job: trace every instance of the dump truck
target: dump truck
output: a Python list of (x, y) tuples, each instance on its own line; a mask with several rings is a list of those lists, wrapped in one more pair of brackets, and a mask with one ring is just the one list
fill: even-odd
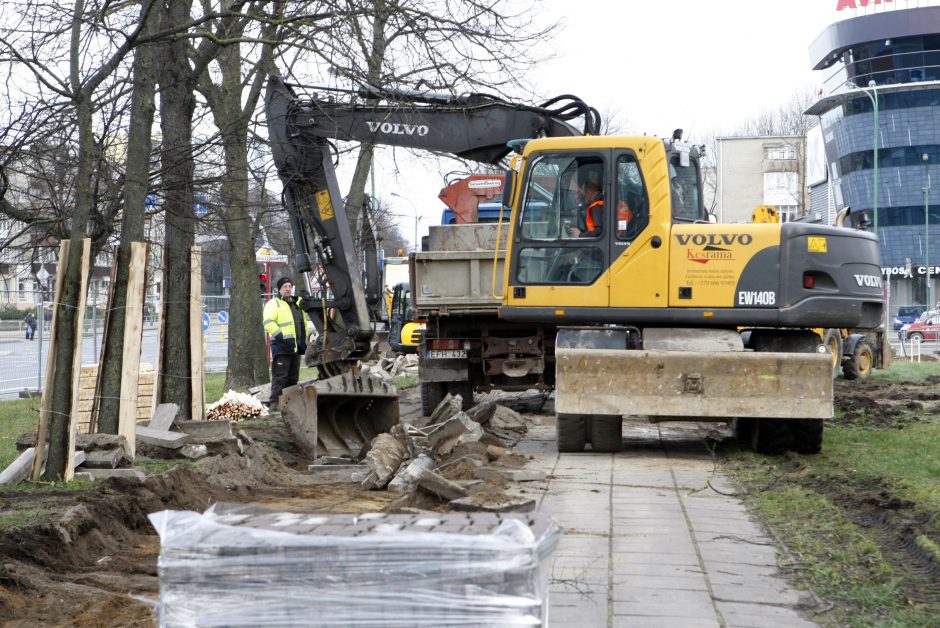
[[(291, 219), (313, 235), (293, 238), (301, 263), (313, 254), (338, 276), (313, 319), (325, 321), (312, 358), (327, 373), (363, 358), (372, 336), (366, 311), (351, 301), (349, 272), (329, 268), (333, 260), (347, 254), (342, 237), (332, 232), (339, 204), (328, 139), (390, 143), (445, 152), (489, 164), (499, 163), (514, 150), (505, 175), (503, 205), (511, 215), (507, 224), (497, 223), (495, 243), (449, 255), (431, 245), (416, 256), (411, 292), (415, 307), (429, 313), (418, 354), (423, 405), (426, 410), (447, 391), (533, 388), (554, 390), (559, 451), (616, 451), (622, 447), (623, 416), (644, 416), (652, 420), (735, 420), (737, 434), (759, 452), (819, 451), (825, 422), (833, 413), (831, 362), (812, 327), (875, 329), (884, 310), (877, 237), (860, 230), (803, 223), (719, 225), (704, 210), (700, 147), (684, 142), (680, 131), (670, 138), (599, 136), (599, 114), (580, 102), (547, 101), (538, 107), (508, 103), (484, 94), (457, 98), (371, 91), (372, 100), (398, 99), (387, 106), (299, 98), (275, 77), (269, 85), (268, 116), (275, 156)], [(470, 273), (465, 294), (438, 294), (439, 283), (422, 280), (417, 268), (456, 263), (462, 258)], [(600, 194), (585, 228), (584, 190), (592, 185)], [(489, 293), (479, 281), (492, 268)], [(580, 131), (568, 121), (583, 119)]]

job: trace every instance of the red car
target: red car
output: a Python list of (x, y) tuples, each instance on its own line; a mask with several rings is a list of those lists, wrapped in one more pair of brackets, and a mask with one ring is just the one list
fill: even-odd
[(940, 315), (935, 311), (933, 311), (921, 316), (920, 320), (910, 324), (906, 329), (901, 329), (905, 339), (909, 340), (928, 341), (937, 341), (940, 337)]

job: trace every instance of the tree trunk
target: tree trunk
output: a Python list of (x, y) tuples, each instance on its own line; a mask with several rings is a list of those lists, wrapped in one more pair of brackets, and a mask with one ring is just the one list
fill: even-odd
[[(136, 49), (133, 67), (133, 87), (130, 118), (120, 246), (115, 260), (116, 268), (106, 327), (108, 333), (102, 348), (101, 398), (99, 404), (98, 431), (102, 433), (117, 434), (119, 429), (120, 399), (128, 281), (130, 272), (130, 247), (132, 242), (143, 241), (146, 198), (149, 190), (149, 171), (152, 130), (155, 107), (156, 56), (159, 49), (153, 44), (148, 44)], [(159, 30), (161, 11), (153, 10), (149, 14), (144, 37)]]
[[(52, 398), (49, 416), (49, 450), (43, 479), (49, 481), (64, 479), (69, 454), (70, 430), (70, 417), (72, 409), (73, 372), (76, 338), (80, 341), (82, 330), (77, 329), (78, 314), (77, 309), (80, 300), (83, 243), (91, 213), (92, 193), (91, 184), (94, 165), (94, 141), (91, 103), (81, 90), (76, 46), (81, 33), (81, 19), (84, 3), (79, 0), (75, 4), (72, 28), (73, 47), (71, 81), (79, 140), (77, 169), (75, 183), (75, 203), (72, 217), (70, 244), (66, 269), (62, 284), (62, 293), (56, 308), (56, 349), (53, 381), (46, 384), (52, 386)], [(62, 264), (66, 260), (60, 260), (58, 272), (62, 272)]]
[[(160, 99), (160, 111), (162, 138), (161, 161), (165, 194), (165, 241), (163, 263), (164, 268), (162, 297), (163, 345), (160, 367), (160, 399), (166, 403), (175, 403), (180, 409), (179, 420), (190, 420), (192, 403), (190, 353), (193, 340), (190, 336), (191, 257), (195, 228), (193, 179), (192, 126), (195, 103), (193, 78), (187, 54), (188, 40), (182, 36), (163, 46)], [(176, 0), (166, 4), (163, 28), (180, 31), (189, 19), (192, 0)]]

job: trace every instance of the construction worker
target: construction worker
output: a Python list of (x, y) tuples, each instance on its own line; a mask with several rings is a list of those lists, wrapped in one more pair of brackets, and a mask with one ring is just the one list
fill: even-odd
[(264, 308), (263, 319), (264, 328), (270, 338), (272, 383), (269, 408), (276, 409), (279, 397), (284, 388), (294, 385), (298, 382), (301, 358), (306, 350), (306, 340), (312, 326), (306, 315), (300, 308), (300, 299), (293, 296), (293, 283), (288, 277), (281, 277), (276, 283), (277, 295), (267, 302)]
[(594, 237), (600, 235), (602, 231), (604, 204), (601, 182), (596, 179), (591, 179), (584, 184), (580, 191), (582, 199), (579, 212), (579, 225), (568, 227), (568, 236), (573, 237)]

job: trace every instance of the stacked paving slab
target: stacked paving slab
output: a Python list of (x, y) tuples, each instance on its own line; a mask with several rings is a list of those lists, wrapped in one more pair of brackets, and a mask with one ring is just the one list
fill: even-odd
[(548, 580), (552, 553), (561, 532), (552, 519), (541, 514), (506, 514), (486, 513), (395, 515), (381, 513), (358, 515), (284, 513), (256, 507), (218, 504), (205, 513), (165, 511), (150, 516), (161, 537), (159, 617), (161, 625), (342, 626), (546, 626), (548, 621)]

